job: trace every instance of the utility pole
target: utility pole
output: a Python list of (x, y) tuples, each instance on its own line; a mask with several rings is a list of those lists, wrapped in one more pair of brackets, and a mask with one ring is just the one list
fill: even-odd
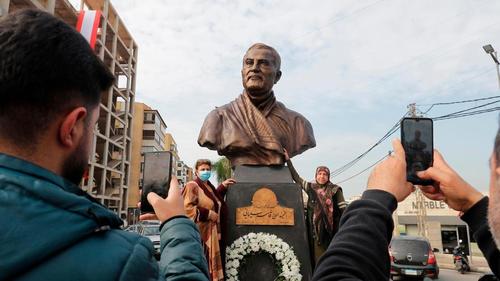
[[(427, 218), (425, 204), (424, 205), (425, 199), (425, 198), (423, 194), (417, 185), (417, 187), (415, 190), (415, 198), (417, 209), (417, 223), (418, 235), (427, 238), (428, 234), (426, 222)], [(408, 107), (409, 113), (411, 117), (415, 118), (419, 117), (416, 112), (416, 103), (412, 103), (408, 105)]]

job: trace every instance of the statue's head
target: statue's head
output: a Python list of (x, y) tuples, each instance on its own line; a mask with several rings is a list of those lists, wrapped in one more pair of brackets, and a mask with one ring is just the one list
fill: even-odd
[(243, 65), (241, 70), (243, 87), (251, 94), (255, 96), (265, 95), (271, 91), (274, 84), (278, 82), (282, 74), (280, 69), (281, 59), (277, 51), (273, 48), (262, 43), (256, 43), (249, 48), (243, 58)]

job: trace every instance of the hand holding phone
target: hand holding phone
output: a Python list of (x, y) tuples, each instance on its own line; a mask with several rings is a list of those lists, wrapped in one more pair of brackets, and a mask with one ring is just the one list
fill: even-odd
[(148, 194), (147, 199), (154, 209), (154, 213), (144, 213), (140, 215), (140, 220), (158, 220), (161, 222), (168, 220), (173, 217), (178, 216), (186, 215), (182, 193), (182, 188), (179, 188), (176, 176), (172, 176), (168, 193), (168, 197), (164, 199), (153, 192)]
[(141, 197), (141, 206), (140, 204), (141, 213), (155, 213), (153, 208), (147, 199), (147, 197), (150, 192), (154, 192), (162, 198), (166, 198), (167, 197), (172, 177), (172, 154), (168, 151), (161, 151), (157, 152), (152, 152), (144, 153), (143, 186)]
[(401, 123), (401, 140), (405, 153), (407, 168), (407, 180), (416, 185), (432, 185), (434, 181), (423, 179), (417, 176), (417, 172), (426, 170), (433, 165), (433, 123), (431, 118), (404, 118)]

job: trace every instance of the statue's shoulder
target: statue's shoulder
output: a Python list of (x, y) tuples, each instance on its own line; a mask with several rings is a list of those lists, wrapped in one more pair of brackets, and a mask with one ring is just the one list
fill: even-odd
[(282, 103), (278, 101), (276, 103), (276, 108), (287, 116), (287, 119), (294, 124), (300, 125), (303, 126), (312, 127), (309, 121), (301, 114), (293, 110), (288, 108)]
[(221, 106), (216, 107), (208, 113), (205, 118), (204, 123), (202, 127), (202, 133), (204, 130), (204, 128), (209, 128), (214, 133), (218, 134), (222, 128), (222, 124), (228, 121), (233, 119), (229, 117), (234, 115), (234, 110), (232, 105), (235, 101), (229, 103)]
[(223, 115), (229, 113), (227, 112), (232, 112), (233, 108), (233, 103), (234, 105), (235, 101), (232, 101), (228, 103), (221, 106), (217, 106), (209, 113), (207, 117), (211, 115), (214, 117), (217, 116)]

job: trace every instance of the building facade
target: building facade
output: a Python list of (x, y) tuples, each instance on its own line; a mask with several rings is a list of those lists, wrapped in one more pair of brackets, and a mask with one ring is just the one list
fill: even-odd
[(100, 10), (102, 14), (98, 31), (95, 49), (97, 55), (115, 76), (115, 82), (111, 89), (102, 96), (100, 106), (100, 115), (98, 123), (94, 129), (94, 135), (88, 170), (81, 183), (82, 188), (106, 206), (117, 213), (122, 219), (126, 218), (131, 154), (131, 126), (133, 119), (133, 110), (132, 105), (135, 98), (137, 57), (138, 51), (137, 45), (118, 14), (109, 0), (83, 0), (76, 9), (66, 0), (0, 0), (0, 17), (23, 8), (37, 8), (48, 12), (60, 18), (71, 26), (76, 26), (78, 15), (78, 10)]
[(427, 237), (432, 247), (438, 249), (440, 254), (447, 254), (451, 255), (454, 247), (458, 245), (459, 240), (461, 240), (467, 254), (479, 257), (482, 257), (482, 253), (478, 247), (476, 242), (466, 223), (460, 219), (459, 212), (449, 208), (447, 204), (441, 201), (435, 201), (425, 198), (422, 203), (417, 203), (414, 192), (402, 202), (399, 203), (395, 215), (397, 215), (396, 235), (413, 235), (418, 236), (417, 218), (417, 214), (420, 208), (425, 208), (426, 214), (425, 221)]
[(192, 168), (185, 164), (184, 161), (179, 161), (177, 164), (177, 169), (176, 174), (180, 184), (183, 186), (188, 182), (193, 180), (193, 172)]
[(172, 135), (166, 132), (168, 126), (158, 111), (145, 104), (136, 102), (133, 106), (134, 115), (132, 129), (132, 144), (130, 181), (128, 203), (128, 223), (135, 223), (139, 215), (139, 211), (136, 204), (140, 202), (141, 190), (143, 186), (144, 153), (150, 152), (169, 151), (172, 153), (172, 175), (176, 175), (180, 179), (182, 185), (192, 179), (192, 169), (186, 165), (180, 159), (176, 143)]
[(134, 103), (134, 119), (132, 127), (132, 145), (131, 166), (130, 183), (128, 203), (129, 212), (133, 211), (137, 208), (137, 204), (140, 200), (140, 189), (142, 189), (142, 185), (144, 161), (143, 153), (148, 152), (166, 151), (165, 141), (165, 137), (167, 126), (165, 122), (158, 111), (153, 109), (145, 104), (141, 103)]

